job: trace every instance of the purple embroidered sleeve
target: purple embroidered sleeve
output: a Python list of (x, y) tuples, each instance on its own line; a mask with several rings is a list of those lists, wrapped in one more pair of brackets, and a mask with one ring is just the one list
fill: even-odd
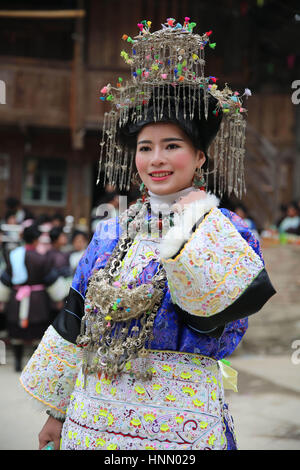
[[(153, 349), (164, 350), (172, 350), (186, 352), (197, 353), (212, 357), (218, 360), (230, 355), (236, 348), (247, 330), (248, 324), (247, 318), (232, 322), (226, 325), (224, 333), (219, 339), (211, 337), (208, 335), (198, 333), (185, 326), (180, 324), (178, 316), (175, 312), (170, 296), (169, 289), (167, 289), (162, 305), (157, 314), (154, 324), (154, 336), (150, 347)], [(84, 296), (87, 288), (88, 280), (94, 270), (99, 269), (104, 267), (118, 240), (119, 232), (119, 227), (115, 218), (110, 220), (101, 222), (98, 226), (95, 234), (80, 262), (77, 269), (73, 280), (72, 287), (78, 291)], [(225, 209), (221, 209), (224, 215), (227, 216), (242, 236), (260, 257), (262, 256), (259, 243), (249, 229), (237, 215)], [(151, 262), (142, 272), (140, 278), (140, 282), (148, 282), (153, 275), (157, 267), (157, 263)]]
[[(224, 332), (219, 339), (213, 338), (207, 335), (194, 332), (190, 329), (185, 327), (182, 329), (180, 341), (180, 351), (195, 353), (200, 353), (214, 358), (218, 360), (231, 355), (232, 353), (237, 347), (245, 334), (248, 327), (248, 318), (244, 318), (239, 320), (228, 323), (225, 328)], [(232, 223), (240, 234), (260, 257), (262, 261), (264, 261), (259, 242), (249, 228), (238, 215), (226, 209), (221, 209), (221, 211)]]
[(244, 319), (228, 323), (225, 328), (224, 332), (220, 338), (214, 338), (206, 334), (197, 333), (186, 327), (182, 327), (180, 342), (180, 351), (201, 354), (219, 360), (227, 356), (230, 356), (237, 347), (245, 333), (248, 326), (248, 319), (244, 317)]

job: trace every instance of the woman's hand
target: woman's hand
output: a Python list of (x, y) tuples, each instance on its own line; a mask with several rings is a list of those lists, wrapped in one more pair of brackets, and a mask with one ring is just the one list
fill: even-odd
[(205, 198), (206, 196), (206, 192), (202, 190), (198, 190), (196, 191), (191, 191), (188, 195), (181, 198), (177, 201), (176, 202), (171, 208), (174, 212), (182, 212), (185, 206), (191, 203)]
[(53, 441), (54, 443), (54, 448), (55, 450), (59, 450), (60, 446), (60, 442), (61, 434), (63, 423), (56, 419), (50, 416), (39, 434), (39, 450), (46, 446), (49, 442)]

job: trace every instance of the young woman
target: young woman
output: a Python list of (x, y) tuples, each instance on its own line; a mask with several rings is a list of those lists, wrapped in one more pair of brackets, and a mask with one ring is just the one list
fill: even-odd
[[(110, 136), (110, 150), (113, 137), (126, 152), (134, 150), (136, 167), (144, 196), (118, 218), (101, 221), (76, 271), (65, 309), (47, 331), (39, 347), (22, 373), (21, 382), (27, 392), (46, 406), (49, 417), (39, 436), (41, 449), (52, 440), (57, 450), (61, 441), (61, 449), (139, 450), (236, 449), (233, 422), (225, 402), (222, 372), (225, 366), (221, 361), (235, 350), (247, 329), (247, 315), (257, 312), (274, 292), (265, 270), (258, 242), (240, 218), (227, 210), (218, 208), (219, 201), (216, 196), (204, 190), (200, 172), (208, 164), (208, 148), (220, 128), (222, 113), (213, 113), (216, 100), (209, 98), (205, 115), (205, 96), (198, 94), (199, 112), (186, 116), (185, 97), (190, 95), (189, 89), (178, 102), (179, 95), (168, 93), (165, 98), (153, 88), (153, 95), (139, 119), (134, 118), (137, 107), (128, 119), (121, 115), (117, 126)], [(105, 169), (116, 167), (110, 159)], [(159, 120), (156, 113), (159, 104)]]

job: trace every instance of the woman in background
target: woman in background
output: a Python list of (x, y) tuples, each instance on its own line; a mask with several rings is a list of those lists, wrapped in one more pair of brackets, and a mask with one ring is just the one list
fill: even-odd
[(21, 371), (25, 343), (38, 344), (50, 322), (50, 300), (60, 301), (67, 294), (66, 287), (59, 276), (45, 256), (38, 253), (36, 249), (40, 235), (40, 232), (36, 226), (32, 225), (24, 229), (22, 237), (23, 241), (22, 246), (16, 248), (10, 252), (6, 268), (1, 275), (0, 282), (0, 301), (7, 303), (5, 309), (7, 320), (7, 324), (8, 336), (13, 347), (15, 359), (15, 371)]

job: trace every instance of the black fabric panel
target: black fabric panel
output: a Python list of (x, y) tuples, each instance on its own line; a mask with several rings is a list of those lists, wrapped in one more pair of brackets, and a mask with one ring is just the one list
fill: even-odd
[(4, 271), (1, 276), (0, 280), (5, 286), (10, 288), (11, 286), (12, 288), (11, 275), (6, 271)]
[(218, 331), (213, 332), (212, 330), (223, 328), (227, 323), (244, 318), (258, 312), (263, 306), (276, 292), (270, 281), (269, 277), (265, 269), (263, 269), (241, 296), (226, 309), (210, 317), (201, 317), (187, 313), (179, 308), (178, 312), (185, 324), (195, 329), (199, 332), (213, 336), (214, 334), (218, 334)]
[(226, 325), (218, 327), (212, 330), (208, 331), (202, 331), (198, 329), (198, 324), (194, 320), (194, 315), (193, 318), (189, 318), (192, 316), (187, 312), (183, 311), (183, 312), (186, 316), (186, 320), (185, 322), (186, 326), (190, 328), (194, 331), (201, 334), (205, 334), (211, 337), (219, 339), (222, 335), (224, 333), (225, 327)]
[(58, 275), (64, 277), (71, 277), (72, 275), (72, 271), (70, 267), (68, 266), (62, 266), (64, 267), (56, 268), (57, 270)]
[(59, 277), (59, 273), (54, 267), (44, 278), (43, 282), (47, 288), (48, 287), (51, 286), (58, 278)]
[(64, 309), (58, 314), (54, 321), (52, 325), (61, 337), (70, 342), (76, 345), (76, 340), (80, 332), (81, 320), (84, 314), (84, 300), (82, 296), (75, 290), (71, 288), (68, 296), (66, 301)]
[(175, 311), (176, 311), (184, 325), (190, 328), (197, 333), (206, 334), (212, 337), (216, 338), (220, 338), (222, 335), (224, 331), (226, 325), (221, 326), (210, 330), (209, 332), (207, 329), (203, 331), (199, 330), (198, 317), (187, 312), (179, 307), (178, 305), (174, 304)]

